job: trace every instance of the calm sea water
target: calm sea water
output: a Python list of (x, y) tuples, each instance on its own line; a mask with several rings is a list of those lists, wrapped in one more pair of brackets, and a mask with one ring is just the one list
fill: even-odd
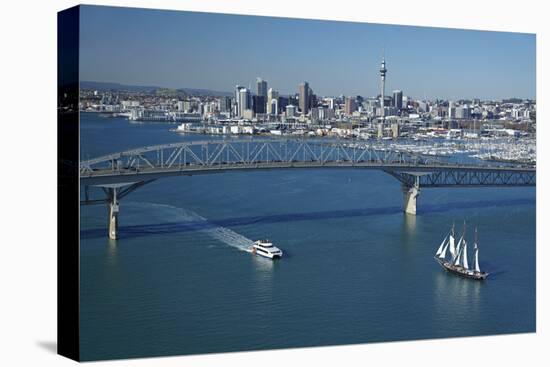
[[(107, 238), (107, 208), (103, 205), (81, 207), (81, 351), (83, 360), (220, 352), (526, 332), (535, 332), (535, 188), (422, 189), (416, 218), (402, 213), (402, 193), (398, 181), (386, 174), (377, 171), (321, 170), (280, 170), (166, 178), (140, 188), (121, 201), (119, 240), (112, 241)], [(180, 135), (170, 131), (176, 125), (158, 124), (131, 124), (127, 120), (81, 114), (81, 154), (83, 159), (143, 145), (210, 138), (204, 136)], [(459, 228), (464, 219), (471, 226), (478, 225), (481, 267), (492, 274), (485, 282), (477, 282), (444, 273), (432, 257), (454, 220)], [(268, 237), (286, 253), (284, 259), (274, 262), (244, 252), (252, 241)]]

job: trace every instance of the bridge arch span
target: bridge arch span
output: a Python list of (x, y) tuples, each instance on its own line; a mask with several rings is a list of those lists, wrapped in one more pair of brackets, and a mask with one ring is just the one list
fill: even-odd
[[(143, 147), (115, 153), (79, 162), (80, 183), (84, 188), (84, 199), (81, 204), (107, 203), (109, 207), (109, 237), (115, 240), (117, 236), (119, 201), (134, 190), (148, 183), (163, 177), (245, 171), (243, 170), (339, 168), (370, 169), (382, 170), (400, 181), (404, 196), (404, 212), (416, 215), (416, 206), (421, 187), (485, 187), (534, 186), (536, 182), (536, 172), (535, 167), (456, 164), (442, 161), (432, 157), (363, 142), (335, 141), (325, 141), (302, 139), (276, 140), (270, 139), (248, 140), (232, 140), (186, 142)], [(90, 186), (101, 187), (105, 197), (98, 199), (91, 199), (88, 194)]]

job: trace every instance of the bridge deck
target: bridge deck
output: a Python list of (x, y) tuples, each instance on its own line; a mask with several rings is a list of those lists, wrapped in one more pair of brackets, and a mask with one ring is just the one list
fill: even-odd
[(450, 164), (418, 165), (405, 163), (383, 164), (376, 162), (344, 162), (259, 162), (251, 164), (230, 162), (205, 166), (188, 164), (184, 166), (158, 167), (145, 166), (137, 168), (100, 169), (81, 173), (80, 182), (84, 185), (95, 185), (137, 182), (171, 176), (207, 174), (252, 170), (289, 169), (325, 169), (330, 168), (334, 169), (341, 168), (370, 169), (422, 176), (442, 172), (472, 173), (485, 174), (489, 173), (496, 174), (518, 174), (531, 175), (536, 171), (532, 168), (518, 167), (481, 166)]
[(171, 176), (204, 174), (250, 170), (287, 169), (354, 168), (383, 170), (407, 185), (418, 184), (431, 187), (448, 186), (533, 186), (536, 180), (534, 167), (455, 164), (442, 161), (434, 157), (394, 150), (365, 143), (354, 143), (338, 141), (278, 140), (238, 140), (229, 142), (225, 141), (207, 141), (176, 143), (138, 148), (80, 162), (80, 180), (82, 185), (108, 185), (141, 182)]

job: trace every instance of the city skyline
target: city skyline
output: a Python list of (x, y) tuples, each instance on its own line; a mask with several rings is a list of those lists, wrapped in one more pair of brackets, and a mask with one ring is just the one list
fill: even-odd
[(82, 6), (81, 38), (80, 67), (82, 80), (119, 83), (129, 85), (152, 85), (169, 88), (198, 88), (229, 92), (238, 84), (255, 91), (255, 80), (259, 76), (282, 95), (297, 94), (299, 82), (307, 81), (316, 95), (323, 96), (355, 95), (374, 96), (379, 94), (379, 67), (383, 52), (387, 65), (386, 91), (402, 90), (404, 95), (420, 99), (450, 99), (477, 98), (490, 100), (515, 97), (535, 100), (535, 35), (514, 33), (343, 22), (169, 11)]

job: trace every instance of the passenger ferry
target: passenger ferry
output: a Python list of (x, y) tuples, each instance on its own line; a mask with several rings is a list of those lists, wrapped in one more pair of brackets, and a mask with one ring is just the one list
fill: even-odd
[(254, 242), (250, 252), (267, 258), (274, 259), (281, 258), (283, 254), (281, 250), (273, 245), (272, 241), (266, 240), (259, 240)]

